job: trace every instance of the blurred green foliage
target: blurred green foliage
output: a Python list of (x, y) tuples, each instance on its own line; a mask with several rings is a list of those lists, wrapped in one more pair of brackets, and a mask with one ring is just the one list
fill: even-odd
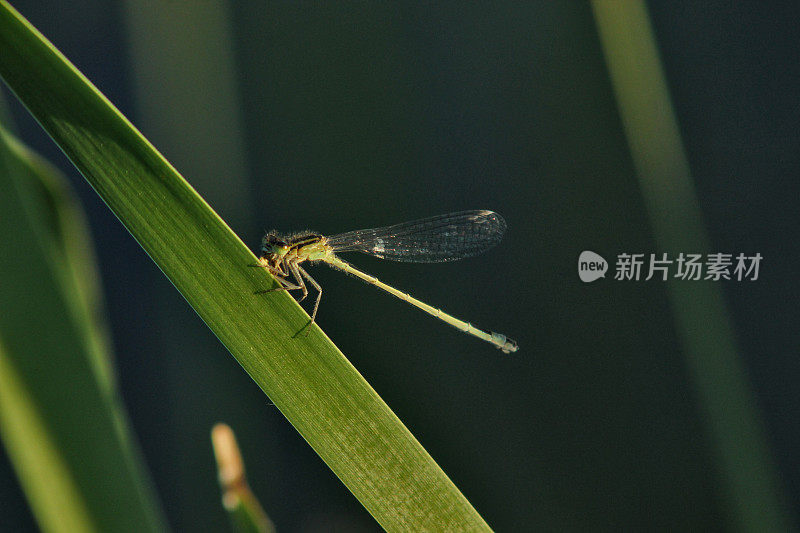
[(0, 254), (0, 298), (3, 308), (0, 318), (0, 436), (15, 466), (20, 481), (41, 528), (46, 531), (160, 531), (165, 526), (129, 431), (129, 424), (120, 407), (117, 389), (112, 375), (92, 253), (84, 218), (72, 195), (56, 171), (18, 143), (0, 125), (0, 213), (0, 247), (13, 253)]

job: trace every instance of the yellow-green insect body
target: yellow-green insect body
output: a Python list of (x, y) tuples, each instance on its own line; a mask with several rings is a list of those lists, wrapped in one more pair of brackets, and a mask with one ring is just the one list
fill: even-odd
[(389, 293), (460, 330), (490, 343), (505, 353), (512, 353), (518, 350), (516, 342), (499, 333), (483, 330), (423, 302), (357, 269), (340, 258), (336, 253), (354, 251), (366, 253), (376, 257), (408, 262), (443, 262), (477, 255), (496, 245), (506, 228), (505, 221), (496, 213), (484, 209), (443, 215), (383, 228), (356, 231), (327, 237), (311, 232), (297, 233), (284, 238), (275, 232), (269, 232), (263, 237), (259, 265), (273, 274), (281, 286), (260, 292), (300, 290), (302, 294), (299, 301), (306, 298), (308, 291), (304, 278), (318, 293), (311, 316), (311, 324), (315, 320), (322, 292), (321, 286), (299, 265), (304, 262), (323, 262), (332, 267), (350, 274)]

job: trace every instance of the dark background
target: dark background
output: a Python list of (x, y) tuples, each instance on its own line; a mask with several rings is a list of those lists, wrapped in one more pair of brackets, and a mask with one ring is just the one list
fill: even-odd
[[(517, 339), (521, 350), (510, 358), (349, 277), (320, 266), (311, 271), (326, 290), (317, 321), (496, 530), (728, 529), (733, 526), (721, 496), (726, 490), (662, 281), (580, 283), (575, 266), (581, 250), (594, 250), (612, 261), (618, 252), (656, 253), (657, 249), (626, 143), (589, 4), (575, 2), (484, 5), (234, 3), (224, 7), (229, 42), (220, 43), (189, 23), (164, 30), (192, 43), (197, 58), (229, 50), (233, 72), (204, 72), (230, 90), (223, 98), (203, 76), (203, 59), (165, 75), (138, 63), (132, 47), (156, 46), (169, 55), (170, 40), (143, 40), (129, 5), (89, 1), (70, 3), (18, 1), (13, 4), (128, 116), (253, 249), (266, 228), (333, 233), (466, 209), (491, 208), (506, 217), (509, 229), (503, 244), (486, 256), (442, 265), (389, 264), (364, 257), (351, 258), (356, 265), (448, 312)], [(764, 255), (759, 281), (719, 283), (791, 517), (800, 512), (800, 429), (797, 245), (800, 160), (800, 8), (717, 2), (650, 2), (650, 15), (713, 251)], [(209, 440), (210, 426), (224, 420), (237, 432), (254, 491), (281, 531), (373, 530), (379, 527), (236, 363), (39, 127), (16, 105), (16, 123), (21, 138), (63, 169), (77, 190), (89, 217), (100, 264), (122, 396), (168, 518), (175, 530), (225, 530), (228, 526), (219, 498)], [(0, 465), (0, 530), (25, 531), (35, 527), (5, 454)]]

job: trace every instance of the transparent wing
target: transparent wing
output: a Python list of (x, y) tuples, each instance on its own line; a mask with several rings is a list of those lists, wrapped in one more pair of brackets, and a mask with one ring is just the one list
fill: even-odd
[(336, 253), (355, 251), (394, 261), (424, 263), (430, 263), (452, 261), (481, 254), (499, 243), (506, 229), (506, 223), (500, 215), (491, 211), (483, 210), (473, 210), (442, 215), (380, 228), (358, 230), (327, 237), (327, 241)]

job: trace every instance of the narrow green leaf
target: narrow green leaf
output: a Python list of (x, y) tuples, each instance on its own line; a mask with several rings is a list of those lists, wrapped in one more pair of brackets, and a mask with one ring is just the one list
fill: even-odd
[(52, 170), (0, 128), (0, 243), (0, 303), (0, 434), (37, 521), (44, 531), (162, 531), (164, 524), (130, 438), (113, 381), (103, 326), (97, 323), (99, 312), (88, 239), (75, 202)]
[[(722, 494), (733, 528), (744, 531), (788, 531), (790, 522), (784, 505), (776, 469), (767, 446), (763, 427), (738, 350), (719, 284), (711, 282), (693, 282), (689, 284), (671, 280), (666, 287), (673, 306), (676, 326), (687, 356), (687, 363), (696, 387), (719, 471), (724, 481)], [(592, 4), (611, 79), (644, 199), (660, 250), (674, 256), (681, 252), (708, 252), (708, 240), (688, 163), (644, 2), (614, 2), (595, 0)]]
[(273, 286), (274, 282), (262, 269), (249, 268), (257, 259), (191, 187), (92, 85), (5, 2), (0, 12), (0, 74), (179, 291), (255, 381), (382, 526), (390, 530), (489, 530), (485, 522), (405, 427), (316, 325), (299, 335), (308, 322), (308, 316), (285, 292), (256, 296), (254, 292)]
[(10, 457), (40, 528), (44, 531), (82, 532), (96, 530), (96, 522), (92, 520), (82, 493), (64, 458), (23, 378), (13, 364), (14, 357), (5, 350), (0, 338), (0, 435)]

